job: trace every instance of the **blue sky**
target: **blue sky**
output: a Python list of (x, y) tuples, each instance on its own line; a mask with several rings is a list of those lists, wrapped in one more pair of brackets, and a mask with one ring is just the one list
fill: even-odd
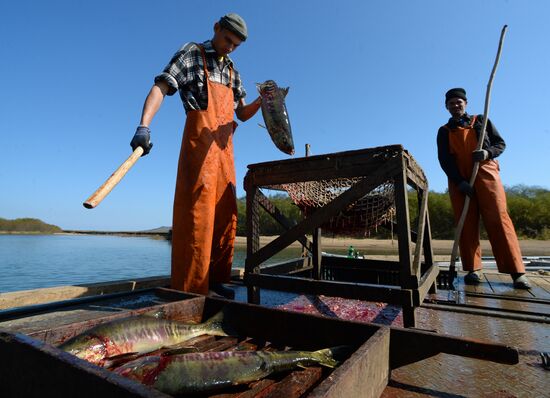
[[(256, 97), (255, 83), (271, 79), (290, 89), (287, 101), (297, 155), (303, 157), (305, 144), (310, 143), (312, 155), (401, 143), (425, 170), (432, 191), (445, 192), (447, 179), (438, 165), (435, 140), (438, 127), (446, 122), (448, 114), (444, 107), (444, 91), (458, 85), (467, 89), (470, 113), (483, 113), (486, 89), (503, 25), (509, 26), (493, 87), (489, 115), (509, 145), (500, 159), (502, 179), (507, 186), (522, 184), (550, 189), (550, 128), (546, 119), (550, 108), (550, 23), (550, 3), (542, 0), (426, 1), (302, 0), (256, 1), (150, 1), (132, 0), (83, 2), (54, 0), (48, 2), (20, 0), (0, 4), (0, 86), (3, 151), (0, 160), (0, 218), (36, 217), (66, 229), (138, 230), (170, 225), (177, 162), (185, 116), (178, 96), (168, 97), (151, 125), (153, 152), (140, 160), (110, 195), (94, 210), (86, 210), (81, 204), (130, 154), (129, 142), (138, 124), (144, 100), (156, 76), (184, 42), (211, 39), (215, 20), (229, 11), (241, 14), (249, 26), (249, 39), (232, 56), (244, 80), (249, 102)], [(238, 127), (234, 138), (238, 197), (245, 196), (242, 183), (248, 164), (289, 158), (274, 147), (266, 131), (257, 125), (263, 121), (260, 113)]]

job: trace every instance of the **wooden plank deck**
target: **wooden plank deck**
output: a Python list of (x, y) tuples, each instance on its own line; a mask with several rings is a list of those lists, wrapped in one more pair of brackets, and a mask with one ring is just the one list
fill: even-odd
[(531, 298), (550, 301), (550, 275), (539, 274), (535, 272), (526, 272), (527, 279), (532, 283), (532, 288), (528, 290), (514, 289), (511, 277), (509, 275), (499, 273), (494, 270), (487, 270), (483, 272), (483, 281), (477, 285), (468, 285), (464, 283), (464, 277), (467, 273), (460, 272), (456, 286), (458, 290), (468, 293), (474, 293), (504, 296), (516, 298), (522, 297), (527, 298)]

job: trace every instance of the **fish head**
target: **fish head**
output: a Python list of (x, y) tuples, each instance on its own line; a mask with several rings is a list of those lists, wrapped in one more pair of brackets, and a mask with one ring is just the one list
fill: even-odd
[(283, 152), (289, 155), (294, 155), (295, 151), (293, 146), (288, 145), (284, 148)]
[(103, 340), (96, 336), (88, 334), (80, 335), (62, 344), (59, 348), (69, 353), (94, 364), (100, 364), (103, 359), (107, 356), (107, 348), (105, 343)]
[(293, 139), (290, 130), (286, 128), (280, 127), (282, 128), (278, 129), (274, 135), (274, 141), (279, 149), (284, 153), (290, 155), (294, 155), (295, 151)]

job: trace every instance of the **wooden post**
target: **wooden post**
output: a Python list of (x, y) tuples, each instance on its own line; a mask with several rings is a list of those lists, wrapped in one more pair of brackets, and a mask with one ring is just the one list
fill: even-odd
[(398, 246), (400, 269), (400, 283), (402, 288), (407, 288), (416, 287), (418, 286), (411, 286), (411, 271), (412, 267), (411, 258), (411, 231), (409, 221), (409, 211), (407, 195), (407, 189), (406, 168), (403, 161), (403, 165), (404, 165), (396, 176), (395, 181), (395, 195), (396, 207)]
[[(253, 262), (253, 254), (259, 250), (259, 240), (260, 236), (259, 231), (259, 202), (257, 198), (260, 192), (258, 187), (250, 183), (248, 173), (245, 178), (246, 204), (247, 247), (247, 256), (245, 262), (245, 276), (252, 273), (256, 274), (260, 273), (260, 269), (259, 264)], [(256, 286), (252, 286), (247, 283), (247, 299), (249, 303), (260, 304), (260, 289)]]
[[(308, 257), (309, 254), (307, 249), (306, 246), (302, 246), (302, 258), (304, 258)], [(310, 155), (310, 144), (306, 143), (305, 146), (305, 157), (309, 157)], [(317, 251), (317, 246), (315, 246), (315, 239), (314, 242), (312, 256), (313, 254), (313, 257)], [(316, 262), (314, 256), (313, 259), (314, 267), (315, 267)], [(314, 268), (314, 273), (315, 273), (315, 269)]]
[[(400, 270), (399, 274), (401, 290), (418, 288), (418, 277), (415, 284), (414, 282), (416, 276), (413, 272), (413, 265), (411, 261), (411, 235), (407, 188), (407, 168), (405, 160), (401, 154), (401, 161), (403, 165), (400, 171), (396, 176), (394, 181), (395, 187), (396, 210), (398, 234), (398, 245)], [(402, 303), (404, 327), (416, 327), (415, 314), (415, 309), (412, 303)]]
[(321, 263), (322, 259), (321, 238), (321, 228), (315, 228), (313, 231), (313, 251), (312, 255), (313, 265), (313, 279), (317, 280), (321, 279)]
[(420, 187), (417, 187), (418, 209), (417, 237), (415, 244), (415, 248), (414, 259), (412, 265), (412, 274), (419, 280), (421, 276), (421, 259), (424, 242), (425, 224), (427, 220), (426, 213), (427, 215), (428, 201), (428, 192)]

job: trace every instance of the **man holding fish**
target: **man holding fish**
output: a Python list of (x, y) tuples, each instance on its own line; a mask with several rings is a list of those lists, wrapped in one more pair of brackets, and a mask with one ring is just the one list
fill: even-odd
[(261, 97), (247, 105), (244, 100), (246, 94), (238, 71), (229, 56), (248, 36), (246, 22), (238, 15), (230, 12), (214, 24), (214, 38), (200, 44), (187, 42), (172, 58), (161, 74), (157, 76), (144, 104), (140, 123), (131, 142), (132, 149), (142, 146), (145, 155), (151, 150), (150, 123), (162, 104), (164, 97), (178, 92), (185, 108), (186, 119), (179, 161), (173, 212), (172, 243), (171, 288), (201, 294), (216, 294), (229, 298), (234, 298), (234, 292), (222, 284), (230, 280), (237, 220), (237, 211), (232, 137), (237, 125), (233, 118), (234, 112), (242, 122), (250, 119), (261, 107)]

